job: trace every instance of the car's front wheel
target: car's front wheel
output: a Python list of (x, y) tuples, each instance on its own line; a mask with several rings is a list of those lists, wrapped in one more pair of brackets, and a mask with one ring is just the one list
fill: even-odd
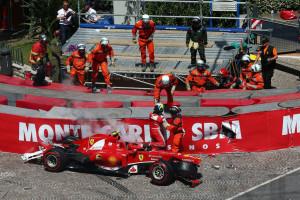
[(43, 157), (43, 163), (46, 170), (52, 172), (58, 172), (63, 171), (66, 167), (67, 163), (67, 159), (65, 154), (64, 149), (56, 147), (46, 152), (44, 156)]
[(167, 185), (171, 184), (174, 180), (175, 179), (174, 175), (174, 171), (172, 166), (166, 161), (160, 160), (162, 161), (158, 161), (152, 164), (149, 170), (149, 175), (151, 179), (151, 182), (156, 185)]

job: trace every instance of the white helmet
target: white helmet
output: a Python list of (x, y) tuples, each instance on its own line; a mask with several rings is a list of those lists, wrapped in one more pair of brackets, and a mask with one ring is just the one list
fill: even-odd
[(251, 71), (254, 72), (259, 72), (263, 69), (262, 68), (260, 64), (255, 64), (251, 66)]
[(170, 79), (168, 75), (163, 75), (162, 78), (162, 84), (165, 86), (169, 84), (170, 83)]
[(246, 55), (243, 55), (241, 59), (241, 61), (246, 62), (250, 62), (250, 57), (247, 53)]
[(197, 66), (201, 66), (205, 65), (205, 62), (203, 60), (199, 59), (200, 60), (197, 60), (196, 64)]
[(102, 39), (101, 37), (100, 44), (106, 46), (109, 42), (108, 38), (104, 37)]
[(141, 16), (143, 17), (142, 18), (143, 22), (147, 23), (147, 21), (148, 23), (150, 19), (149, 15), (145, 14)]
[(85, 50), (86, 48), (87, 47), (83, 44), (81, 43), (77, 45), (77, 49), (80, 50)]

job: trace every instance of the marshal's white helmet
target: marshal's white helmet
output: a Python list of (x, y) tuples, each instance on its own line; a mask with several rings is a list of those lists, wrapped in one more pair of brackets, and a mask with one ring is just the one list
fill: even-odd
[(77, 45), (77, 49), (80, 50), (85, 50), (86, 48), (87, 47), (83, 44), (81, 43)]
[(197, 66), (201, 66), (205, 65), (205, 62), (203, 60), (199, 59), (200, 60), (197, 60), (196, 64)]
[(246, 55), (243, 55), (241, 59), (242, 62), (250, 62), (250, 57), (247, 53)]
[(251, 71), (254, 72), (259, 72), (263, 69), (262, 68), (260, 64), (255, 64), (251, 66)]
[(141, 16), (143, 17), (142, 18), (143, 22), (147, 23), (147, 21), (148, 23), (150, 19), (149, 15), (145, 14)]
[(163, 75), (162, 78), (162, 83), (165, 87), (166, 86), (170, 83), (170, 79), (168, 75)]
[(104, 37), (102, 39), (101, 37), (100, 44), (106, 46), (109, 42), (108, 38)]

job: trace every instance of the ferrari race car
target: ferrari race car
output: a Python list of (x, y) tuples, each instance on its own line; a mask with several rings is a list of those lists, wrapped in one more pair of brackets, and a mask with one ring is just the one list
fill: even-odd
[(96, 134), (96, 135), (83, 139), (79, 139), (73, 136), (69, 136), (64, 139), (62, 143), (42, 144), (41, 150), (33, 153), (25, 153), (22, 157), (23, 161), (27, 161), (40, 158), (46, 170), (52, 172), (59, 172), (68, 169), (72, 169), (79, 166), (83, 169), (88, 169), (97, 173), (107, 173), (115, 175), (128, 176), (136, 174), (144, 174), (151, 178), (151, 183), (158, 185), (168, 185), (172, 183), (177, 179), (193, 187), (197, 186), (200, 182), (201, 175), (198, 171), (201, 159), (197, 157), (189, 155), (151, 148), (139, 148), (135, 145), (128, 144), (110, 135), (102, 134)]

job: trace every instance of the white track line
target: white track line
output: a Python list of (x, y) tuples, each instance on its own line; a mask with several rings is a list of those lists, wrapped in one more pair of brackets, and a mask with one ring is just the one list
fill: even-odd
[(278, 176), (274, 178), (264, 182), (260, 184), (250, 188), (249, 189), (239, 193), (235, 195), (234, 196), (227, 199), (225, 200), (232, 200), (236, 198), (240, 197), (245, 194), (250, 192), (258, 188), (268, 184), (277, 180), (283, 177), (296, 172), (300, 170), (300, 167), (299, 167), (295, 169)]

